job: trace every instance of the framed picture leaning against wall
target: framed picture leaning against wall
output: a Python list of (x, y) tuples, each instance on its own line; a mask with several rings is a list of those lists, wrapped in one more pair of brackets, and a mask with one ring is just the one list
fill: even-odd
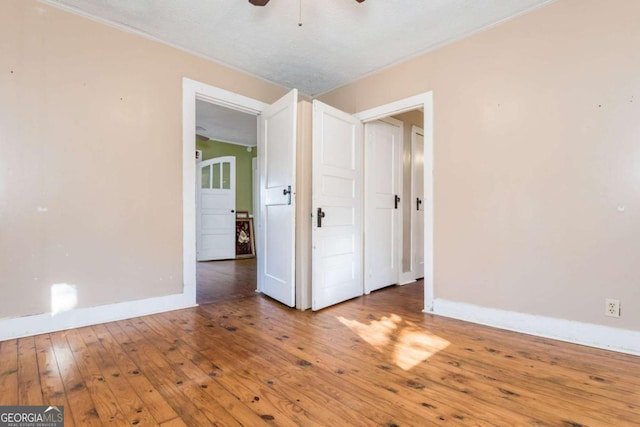
[(236, 258), (250, 258), (255, 256), (255, 247), (254, 239), (253, 218), (236, 218)]

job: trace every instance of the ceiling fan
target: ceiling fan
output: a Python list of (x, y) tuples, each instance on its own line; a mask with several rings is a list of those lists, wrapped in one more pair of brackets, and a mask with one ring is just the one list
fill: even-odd
[[(249, 0), (250, 3), (255, 6), (265, 6), (271, 0)], [(361, 3), (365, 1), (366, 0), (354, 0), (357, 1), (359, 3)]]

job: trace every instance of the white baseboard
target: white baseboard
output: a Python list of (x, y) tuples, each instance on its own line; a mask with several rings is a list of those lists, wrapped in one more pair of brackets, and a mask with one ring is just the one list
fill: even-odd
[(489, 308), (468, 304), (439, 299), (435, 299), (433, 314), (457, 319), (508, 330), (552, 339), (635, 355), (640, 355), (640, 331), (634, 331), (587, 323)]
[(183, 294), (171, 295), (86, 308), (75, 309), (53, 315), (49, 313), (14, 318), (0, 319), (0, 341), (69, 329), (120, 320), (196, 306), (194, 298)]

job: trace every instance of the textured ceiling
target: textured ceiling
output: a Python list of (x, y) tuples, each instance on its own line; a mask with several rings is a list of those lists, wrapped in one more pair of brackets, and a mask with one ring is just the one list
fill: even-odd
[(196, 124), (197, 128), (196, 133), (216, 141), (226, 142), (240, 145), (251, 146), (257, 146), (257, 116), (198, 100), (196, 102)]
[[(70, 10), (144, 34), (215, 61), (252, 74), (287, 88), (297, 88), (306, 95), (316, 96), (386, 67), (465, 36), (553, 0), (368, 0), (360, 4), (353, 0), (273, 0), (265, 7), (256, 7), (243, 0), (42, 0), (49, 4)], [(302, 26), (298, 26), (300, 1), (302, 5)]]

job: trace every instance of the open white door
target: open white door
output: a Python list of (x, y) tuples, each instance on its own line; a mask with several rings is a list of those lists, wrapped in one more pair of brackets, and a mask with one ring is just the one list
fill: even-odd
[(399, 282), (402, 241), (402, 206), (400, 196), (402, 192), (402, 122), (390, 118), (365, 124), (365, 255), (365, 294)]
[(235, 207), (236, 199), (235, 180), (236, 176), (235, 169), (235, 157), (231, 156), (213, 158), (199, 163), (198, 175), (197, 210), (196, 224), (197, 232), (197, 261), (203, 261), (235, 258)]
[(424, 277), (424, 206), (425, 201), (424, 192), (424, 171), (425, 167), (424, 150), (424, 130), (414, 126), (412, 130), (412, 194), (413, 227), (412, 232), (412, 269), (415, 273), (415, 278), (419, 279)]
[(260, 120), (260, 157), (260, 228), (258, 242), (260, 246), (258, 261), (258, 287), (261, 292), (291, 307), (295, 305), (295, 178), (296, 153), (297, 90), (295, 89), (261, 112)]
[(313, 101), (313, 111), (312, 210), (312, 309), (317, 310), (359, 296), (363, 294), (362, 221), (362, 123), (353, 116), (317, 101)]

